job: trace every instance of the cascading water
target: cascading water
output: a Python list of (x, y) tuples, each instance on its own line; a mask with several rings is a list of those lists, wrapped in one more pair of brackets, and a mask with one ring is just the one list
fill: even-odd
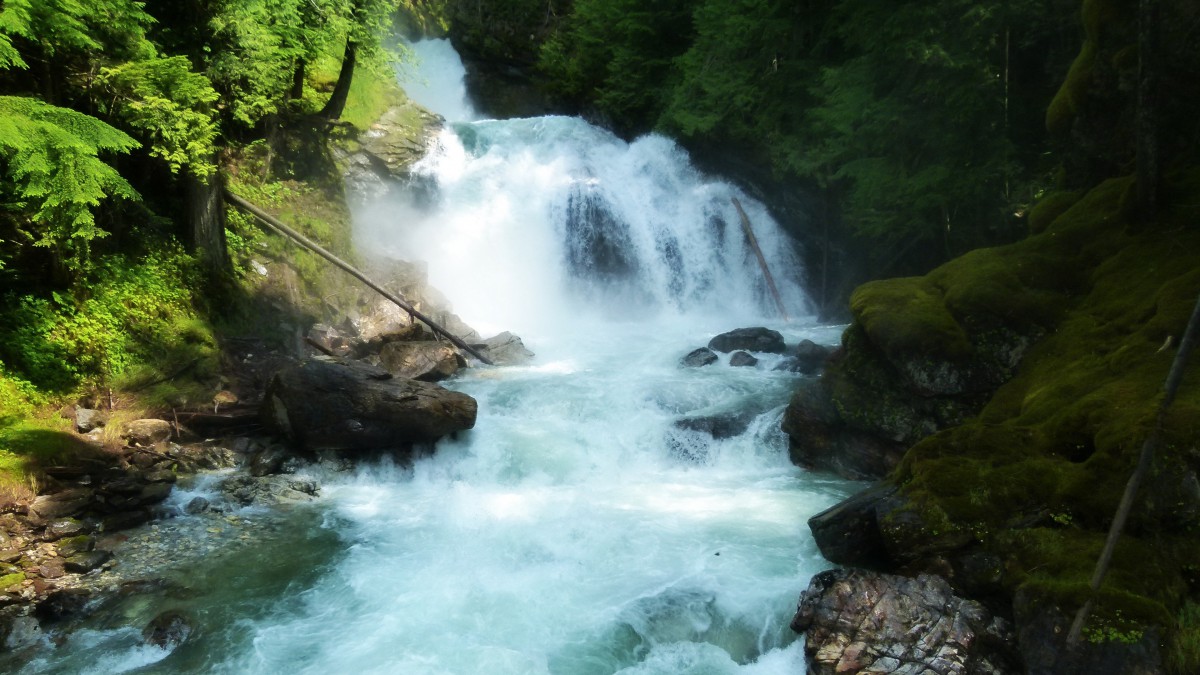
[[(449, 384), (480, 401), (478, 425), (407, 468), (384, 462), (359, 467), (352, 475), (330, 473), (315, 509), (298, 509), (279, 529), (288, 535), (264, 554), (237, 565), (232, 586), (255, 601), (232, 601), (228, 585), (211, 584), (196, 613), (204, 624), (190, 641), (155, 666), (164, 672), (554, 674), (798, 673), (804, 670), (800, 644), (787, 626), (798, 596), (812, 574), (826, 567), (806, 529), (805, 519), (849, 493), (851, 484), (808, 474), (790, 464), (779, 422), (796, 374), (771, 369), (780, 358), (764, 355), (757, 367), (681, 368), (679, 358), (717, 332), (748, 325), (773, 325), (793, 343), (804, 337), (832, 343), (837, 329), (773, 318), (756, 261), (748, 250), (730, 199), (736, 195), (746, 207), (790, 313), (804, 316), (805, 300), (790, 244), (762, 207), (730, 185), (699, 175), (672, 141), (651, 135), (628, 144), (576, 118), (453, 122), (420, 168), (432, 188), (419, 197), (368, 206), (358, 215), (358, 242), (371, 250), (427, 262), (430, 278), (464, 319), (485, 333), (514, 329), (538, 355), (530, 366), (474, 369)], [(746, 431), (721, 440), (674, 425), (680, 418), (725, 414), (747, 421)], [(111, 636), (105, 670), (118, 671), (163, 659)], [(34, 671), (80, 662), (61, 656), (30, 667)], [(416, 52), (448, 49), (444, 43), (419, 43)]]

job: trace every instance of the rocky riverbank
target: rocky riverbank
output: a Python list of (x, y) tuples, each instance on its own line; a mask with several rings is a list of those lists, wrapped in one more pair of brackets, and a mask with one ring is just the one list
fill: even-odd
[[(1172, 411), (1156, 423), (1158, 396), (1200, 287), (1194, 205), (1176, 199), (1154, 224), (1134, 223), (1125, 207), (1132, 180), (1113, 180), (1068, 204), (1053, 200), (1054, 213), (1035, 213), (1041, 232), (1015, 245), (973, 252), (922, 277), (874, 282), (861, 287), (852, 298), (854, 318), (822, 379), (802, 382), (783, 420), (796, 464), (883, 482), (809, 521), (824, 556), (835, 563), (912, 576), (923, 574), (944, 578), (960, 597), (978, 600), (1015, 625), (1009, 660), (1029, 672), (1058, 672), (1070, 662), (1089, 672), (1163, 672), (1172, 659), (1186, 659), (1189, 607), (1196, 606), (1194, 564), (1200, 552), (1192, 532), (1200, 522), (1196, 420), (1200, 415), (1200, 369), (1191, 368)], [(1062, 644), (1070, 618), (1088, 596), (1088, 582), (1110, 521), (1144, 439), (1155, 424), (1161, 424), (1163, 442), (1105, 586), (1080, 646), (1069, 655)], [(1171, 195), (1193, 194), (1200, 177), (1195, 173), (1174, 177)]]

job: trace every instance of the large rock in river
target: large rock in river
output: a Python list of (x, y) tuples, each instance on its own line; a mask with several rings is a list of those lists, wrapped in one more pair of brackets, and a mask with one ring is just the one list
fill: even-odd
[(835, 568), (816, 575), (801, 598), (791, 628), (806, 635), (805, 651), (810, 660), (808, 672), (815, 675), (832, 675), (846, 673), (935, 673), (939, 675), (1019, 673), (1010, 627), (1001, 619), (993, 616), (982, 604), (957, 597), (943, 578), (927, 574), (914, 578)]
[(779, 332), (763, 327), (753, 327), (736, 329), (716, 336), (710, 340), (708, 347), (713, 350), (726, 353), (741, 350), (756, 352), (778, 353), (782, 354), (787, 350), (783, 337)]
[(361, 365), (321, 359), (313, 359), (278, 372), (269, 384), (262, 409), (262, 419), (268, 428), (284, 436), (306, 451), (333, 449), (369, 450), (409, 446), (414, 443), (432, 442), (444, 436), (474, 427), (477, 411), (477, 401), (465, 394), (448, 390), (431, 383), (395, 378), (385, 371)]

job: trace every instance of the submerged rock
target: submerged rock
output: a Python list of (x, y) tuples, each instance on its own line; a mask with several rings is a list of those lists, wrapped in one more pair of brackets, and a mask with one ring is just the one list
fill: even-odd
[(749, 353), (745, 351), (737, 351), (731, 355), (729, 365), (732, 367), (755, 367), (758, 363), (758, 359), (753, 356)]
[(186, 641), (193, 631), (192, 619), (180, 611), (170, 610), (158, 615), (147, 624), (142, 633), (143, 640), (147, 643), (163, 649), (173, 649)]
[(680, 364), (685, 367), (702, 367), (718, 362), (718, 355), (710, 349), (706, 348), (698, 348), (689, 353), (681, 359)]
[(738, 329), (718, 335), (709, 342), (708, 347), (713, 350), (721, 352), (730, 352), (738, 350), (783, 354), (786, 350), (786, 346), (782, 336), (779, 332), (763, 327), (739, 328)]
[(430, 383), (400, 379), (379, 379), (389, 375), (385, 372), (329, 360), (313, 359), (285, 369), (276, 374), (269, 385), (262, 410), (263, 424), (288, 439), (304, 450), (313, 452), (328, 449), (363, 450), (406, 447), (416, 443), (425, 443), (474, 426), (478, 403), (469, 396)]
[(809, 674), (830, 675), (849, 673), (935, 673), (939, 675), (998, 675), (1019, 672), (1011, 647), (1013, 634), (1005, 621), (992, 615), (982, 604), (957, 597), (943, 577), (926, 574), (913, 578), (848, 569), (834, 569), (815, 575), (801, 598), (791, 627), (806, 637), (805, 651), (810, 660)]

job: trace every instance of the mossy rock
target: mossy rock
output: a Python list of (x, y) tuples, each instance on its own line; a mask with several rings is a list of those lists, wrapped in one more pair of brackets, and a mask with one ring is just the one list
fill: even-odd
[(1059, 191), (1045, 195), (1030, 211), (1028, 221), (1030, 234), (1039, 234), (1045, 231), (1048, 226), (1073, 205), (1078, 202), (1083, 193), (1079, 191)]
[(20, 572), (16, 572), (0, 576), (0, 590), (5, 590), (9, 588), (20, 584), (25, 581), (26, 577), (24, 573)]
[[(1155, 422), (1162, 389), (1183, 329), (1200, 293), (1200, 233), (1192, 200), (1168, 200), (1159, 221), (1134, 228), (1125, 220), (1121, 200), (1132, 182), (1126, 179), (1104, 182), (1065, 210), (1039, 235), (1009, 247), (984, 251), (927, 275), (925, 284), (953, 283), (943, 287), (948, 310), (965, 327), (991, 303), (1030, 312), (1046, 331), (1028, 350), (1012, 379), (999, 387), (975, 419), (934, 434), (912, 447), (892, 476), (917, 523), (942, 523), (972, 534), (971, 546), (1004, 559), (1006, 593), (1021, 589), (1068, 608), (1080, 606), (1109, 523), (1145, 440)], [(1200, 366), (1187, 370), (1173, 408), (1165, 418), (1153, 476), (1147, 481), (1100, 597), (1095, 626), (1118, 625), (1171, 628), (1189, 594), (1200, 547), (1193, 534), (1200, 525)], [(1200, 171), (1172, 176), (1167, 194), (1200, 194)], [(950, 293), (975, 272), (1000, 277), (994, 288)], [(924, 542), (906, 544), (914, 550), (936, 550), (946, 539), (929, 533)], [(909, 527), (895, 536), (920, 537), (920, 530)], [(1008, 292), (1026, 297), (1001, 298)]]

